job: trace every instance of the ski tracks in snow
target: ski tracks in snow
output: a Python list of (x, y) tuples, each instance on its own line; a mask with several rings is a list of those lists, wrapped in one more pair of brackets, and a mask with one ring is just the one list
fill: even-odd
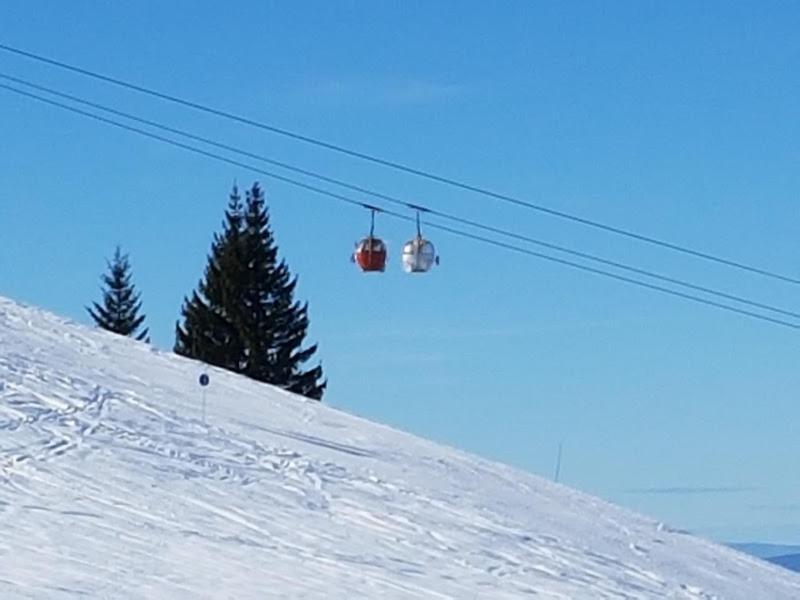
[(208, 425), (200, 420), (194, 384), (198, 365), (107, 334), (90, 332), (35, 310), (20, 308), (0, 299), (0, 528), (0, 597), (224, 598), (355, 598), (490, 600), (642, 599), (717, 600), (724, 598), (800, 598), (800, 582), (760, 563), (566, 488), (290, 396), (280, 391), (213, 371)]
[[(0, 367), (10, 374), (0, 391), (0, 431), (4, 431), (0, 460), (5, 477), (19, 486), (39, 490), (28, 494), (33, 497), (65, 476), (79, 482), (76, 497), (92, 509), (66, 511), (29, 502), (18, 508), (91, 523), (89, 528), (115, 531), (114, 521), (137, 521), (142, 532), (135, 540), (144, 545), (147, 531), (238, 543), (334, 569), (356, 570), (368, 588), (390, 589), (409, 597), (449, 598), (454, 596), (429, 590), (424, 582), (426, 573), (434, 566), (454, 590), (492, 590), (492, 596), (542, 595), (525, 580), (574, 581), (576, 585), (590, 584), (601, 593), (620, 583), (590, 570), (589, 565), (606, 563), (628, 584), (641, 579), (641, 591), (664, 587), (661, 581), (561, 543), (509, 531), (487, 513), (429, 497), (419, 490), (383, 480), (366, 467), (355, 471), (331, 460), (316, 460), (285, 446), (268, 446), (244, 435), (212, 427), (150, 404), (133, 391), (114, 392), (81, 379), (61, 376), (35, 360), (16, 356), (0, 358)], [(151, 470), (153, 478), (167, 487), (170, 482), (230, 485), (216, 490), (217, 503), (190, 495), (172, 495), (166, 504), (171, 510), (143, 504), (124, 492), (130, 482), (108, 481), (109, 489), (88, 480), (74, 463), (62, 470), (53, 463), (82, 450), (88, 455), (117, 455), (137, 469)], [(375, 459), (379, 451), (305, 433), (253, 425), (254, 429), (302, 449), (310, 447), (357, 459)], [(246, 488), (259, 488), (258, 500), (272, 510), (256, 511), (236, 503), (234, 492)], [(179, 515), (186, 505), (208, 514), (206, 527), (186, 528)], [(226, 536), (209, 534), (219, 520), (240, 533)], [(442, 531), (442, 520), (460, 523), (459, 531)], [(296, 527), (298, 512), (304, 512), (312, 527)]]

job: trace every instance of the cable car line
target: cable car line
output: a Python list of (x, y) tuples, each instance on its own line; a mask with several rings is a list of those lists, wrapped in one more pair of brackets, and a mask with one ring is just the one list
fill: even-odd
[[(225, 163), (252, 171), (302, 189), (356, 206), (389, 215), (398, 219), (414, 223), (416, 219), (411, 216), (351, 199), (334, 192), (313, 186), (258, 167), (135, 127), (53, 100), (0, 83), (0, 88), (61, 109), (179, 148)], [(577, 269), (688, 300), (730, 312), (794, 329), (800, 329), (800, 324), (787, 321), (650, 283), (575, 262), (545, 254), (511, 244), (432, 222), (424, 221), (426, 226), (458, 236)]]
[(382, 158), (376, 155), (362, 152), (250, 118), (179, 97), (47, 57), (11, 46), (0, 43), (0, 50), (157, 98), (212, 115), (267, 131), (282, 136), (423, 178), (559, 218), (660, 247), (708, 261), (789, 283), (800, 285), (800, 279), (699, 250), (651, 236), (601, 222), (501, 193), (482, 187)]
[(617, 280), (703, 304), (796, 329), (800, 329), (800, 324), (790, 322), (721, 303), (635, 279), (613, 273), (571, 261), (548, 255), (510, 244), (437, 224), (427, 223), (428, 226), (456, 235), (546, 260), (588, 272), (612, 278)]
[[(144, 118), (19, 78), (0, 72), (0, 77), (34, 89), (165, 131), (294, 172), (354, 191), (385, 200), (393, 204), (419, 212), (434, 215), (461, 224), (513, 239), (640, 275), (723, 298), (779, 314), (800, 319), (800, 313), (745, 298), (738, 295), (718, 290), (684, 280), (573, 249), (522, 234), (517, 233), (408, 201), (283, 162), (254, 153), (148, 119)], [(379, 207), (363, 205), (381, 211)]]

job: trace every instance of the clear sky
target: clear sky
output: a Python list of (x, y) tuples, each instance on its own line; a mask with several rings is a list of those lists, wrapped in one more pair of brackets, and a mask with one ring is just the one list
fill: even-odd
[[(412, 234), (411, 227), (379, 217), (379, 231), (390, 244), (391, 267), (384, 275), (362, 276), (348, 260), (353, 244), (368, 229), (368, 213), (248, 173), (0, 92), (0, 294), (88, 322), (83, 306), (99, 296), (99, 277), (117, 242), (129, 252), (155, 344), (169, 349), (182, 298), (195, 287), (233, 182), (265, 185), (282, 254), (300, 278), (299, 297), (310, 302), (311, 332), (330, 383), (326, 403), (551, 477), (559, 442), (564, 444), (562, 481), (716, 539), (800, 542), (800, 352), (800, 333), (440, 234), (434, 234), (443, 264), (427, 277), (400, 273), (398, 249)], [(794, 2), (263, 2), (148, 1), (120, 3), (5, 0), (0, 18), (0, 41), (348, 146), (592, 218), (786, 273), (800, 276), (800, 102), (800, 5)], [(269, 135), (0, 53), (0, 71), (30, 79), (346, 180), (483, 221), (797, 310), (800, 288), (682, 257)]]

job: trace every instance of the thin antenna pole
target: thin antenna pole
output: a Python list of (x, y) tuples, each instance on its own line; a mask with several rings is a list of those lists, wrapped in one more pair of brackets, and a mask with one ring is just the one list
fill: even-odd
[(562, 452), (563, 442), (559, 442), (558, 449), (556, 465), (555, 471), (554, 480), (557, 484), (559, 482), (561, 466), (562, 456)]

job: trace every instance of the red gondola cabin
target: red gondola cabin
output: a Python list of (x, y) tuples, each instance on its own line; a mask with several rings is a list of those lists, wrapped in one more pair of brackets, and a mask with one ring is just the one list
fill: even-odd
[(378, 238), (370, 236), (360, 241), (357, 245), (353, 255), (353, 259), (364, 272), (384, 272), (387, 256), (386, 244)]

